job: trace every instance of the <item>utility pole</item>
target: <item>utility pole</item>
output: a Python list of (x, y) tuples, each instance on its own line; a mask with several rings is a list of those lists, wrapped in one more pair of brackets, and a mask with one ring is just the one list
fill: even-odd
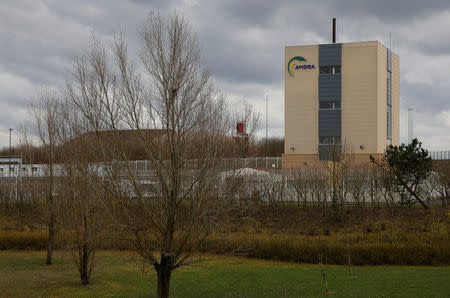
[(408, 143), (411, 143), (414, 137), (414, 109), (410, 108), (408, 108)]
[(265, 141), (266, 153), (266, 157), (268, 154), (268, 95), (266, 94), (266, 124), (266, 130)]
[(391, 32), (389, 32), (389, 48), (392, 52), (391, 39)]
[(9, 157), (8, 170), (8, 177), (12, 176), (10, 174), (11, 155), (11, 134), (13, 129), (11, 128), (9, 128), (9, 155), (8, 153)]
[(343, 160), (341, 160), (342, 166), (341, 172), (342, 180), (342, 203), (344, 202), (345, 192), (345, 187), (344, 182), (345, 184), (344, 175), (344, 165), (345, 161)]

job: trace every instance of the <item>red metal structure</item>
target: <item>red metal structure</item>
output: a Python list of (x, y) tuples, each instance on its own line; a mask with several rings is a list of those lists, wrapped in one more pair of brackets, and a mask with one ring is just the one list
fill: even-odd
[(238, 135), (242, 135), (245, 134), (245, 126), (243, 121), (238, 121), (236, 127), (236, 132)]

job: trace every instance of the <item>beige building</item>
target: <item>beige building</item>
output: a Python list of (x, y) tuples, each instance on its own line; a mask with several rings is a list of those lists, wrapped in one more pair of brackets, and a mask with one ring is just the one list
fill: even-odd
[(283, 157), (283, 168), (299, 167), (315, 161), (336, 159), (338, 155), (332, 152), (341, 151), (351, 154), (353, 159), (363, 162), (368, 161), (370, 155), (382, 154), (388, 144), (399, 145), (399, 57), (377, 41), (348, 43), (298, 46), (285, 46), (285, 149)]

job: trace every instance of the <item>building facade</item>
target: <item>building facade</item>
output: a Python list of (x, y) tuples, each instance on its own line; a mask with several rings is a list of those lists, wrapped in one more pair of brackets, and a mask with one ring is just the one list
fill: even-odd
[(285, 47), (285, 148), (283, 156), (283, 168), (299, 167), (315, 161), (336, 159), (335, 150), (349, 154), (356, 160), (369, 162), (369, 155), (382, 154), (388, 144), (399, 145), (399, 57), (376, 40), (367, 42), (341, 43)]

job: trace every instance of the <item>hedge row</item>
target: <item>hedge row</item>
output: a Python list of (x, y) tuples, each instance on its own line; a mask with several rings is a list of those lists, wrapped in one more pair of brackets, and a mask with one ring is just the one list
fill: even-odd
[(247, 256), (256, 258), (289, 261), (303, 263), (318, 263), (321, 261), (325, 263), (342, 265), (347, 264), (349, 256), (353, 265), (446, 265), (450, 264), (450, 246), (448, 240), (422, 242), (402, 241), (385, 242), (381, 241), (348, 243), (332, 238), (326, 239), (302, 238), (283, 236), (248, 236), (242, 236), (242, 239), (229, 239), (211, 238), (206, 241), (204, 245), (203, 252), (210, 252), (221, 253), (222, 249), (226, 244), (238, 247), (244, 243), (248, 246), (243, 249)]
[[(381, 234), (368, 236), (362, 235), (302, 236), (292, 235), (248, 234), (234, 233), (223, 235), (218, 234), (207, 238), (200, 248), (200, 252), (221, 254), (233, 252), (255, 258), (279, 260), (306, 263), (318, 263), (321, 259), (323, 263), (334, 264), (347, 264), (349, 255), (353, 265), (450, 265), (450, 243), (447, 235), (441, 234), (430, 234), (395, 235)], [(39, 250), (46, 248), (46, 234), (42, 232), (32, 232), (0, 231), (0, 249), (12, 249)], [(99, 249), (130, 249), (129, 243), (115, 239), (103, 239), (99, 245)], [(55, 242), (55, 249), (64, 249), (68, 247), (69, 235), (61, 233)]]

